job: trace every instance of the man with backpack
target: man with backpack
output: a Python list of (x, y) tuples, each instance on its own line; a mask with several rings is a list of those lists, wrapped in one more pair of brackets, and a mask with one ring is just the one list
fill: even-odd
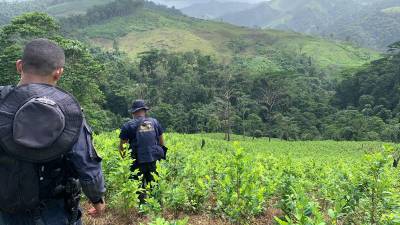
[[(156, 173), (156, 163), (158, 160), (165, 159), (167, 149), (164, 145), (163, 133), (163, 129), (157, 120), (146, 116), (147, 112), (149, 109), (143, 100), (135, 100), (130, 111), (132, 113), (133, 119), (122, 126), (120, 136), (120, 152), (122, 157), (125, 157), (124, 152), (124, 145), (129, 143), (131, 151), (131, 157), (135, 160), (130, 170), (133, 171), (138, 170), (138, 176), (133, 177), (137, 180), (139, 176), (143, 176), (142, 183), (142, 188), (145, 188), (147, 184), (151, 183), (154, 179), (152, 173)], [(145, 197), (145, 193), (140, 193), (139, 199), (141, 203), (144, 203)]]
[(36, 39), (27, 44), (24, 49), (22, 60), (18, 60), (16, 65), (17, 70), (20, 75), (20, 82), (16, 87), (10, 86), (0, 87), (0, 225), (81, 225), (79, 202), (81, 189), (93, 205), (88, 214), (95, 217), (101, 215), (105, 208), (103, 196), (105, 192), (104, 181), (101, 168), (101, 158), (97, 155), (92, 142), (92, 131), (86, 122), (79, 104), (72, 95), (55, 86), (62, 76), (65, 59), (64, 51), (56, 44), (46, 39)]

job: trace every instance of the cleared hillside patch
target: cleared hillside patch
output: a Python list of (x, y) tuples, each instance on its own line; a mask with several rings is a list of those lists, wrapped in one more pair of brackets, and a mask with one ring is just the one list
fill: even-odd
[(118, 39), (119, 47), (127, 52), (133, 58), (137, 57), (139, 53), (146, 51), (150, 49), (168, 49), (174, 52), (184, 52), (189, 51), (198, 50), (206, 54), (213, 55), (218, 55), (217, 51), (213, 48), (210, 42), (199, 37), (189, 32), (189, 31), (173, 29), (157, 29), (153, 30), (144, 32), (132, 32), (125, 36)]

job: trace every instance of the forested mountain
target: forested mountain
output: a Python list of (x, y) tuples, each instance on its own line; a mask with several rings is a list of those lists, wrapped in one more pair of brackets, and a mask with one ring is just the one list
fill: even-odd
[[(273, 30), (266, 30), (242, 28), (224, 23), (200, 20), (181, 15), (177, 10), (169, 10), (147, 3), (139, 4), (137, 10), (133, 10), (127, 15), (113, 16), (104, 20), (97, 18), (90, 18), (93, 13), (89, 13), (85, 16), (72, 17), (68, 19), (62, 19), (63, 27), (67, 33), (71, 33), (76, 37), (89, 41), (93, 45), (109, 49), (117, 48), (127, 53), (130, 57), (135, 58), (142, 52), (154, 49), (165, 49), (177, 52), (184, 52), (198, 50), (205, 54), (212, 55), (220, 60), (229, 61), (236, 57), (244, 59), (247, 65), (256, 71), (261, 68), (273, 71), (283, 71), (285, 67), (290, 67), (283, 58), (288, 55), (304, 57), (309, 61), (327, 69), (337, 72), (345, 68), (354, 68), (378, 57), (374, 52), (366, 49), (358, 48), (339, 42), (333, 42), (322, 39), (291, 32), (284, 32)], [(95, 11), (94, 15), (102, 14)], [(336, 78), (333, 72), (331, 78)], [(105, 11), (109, 8), (106, 4)], [(111, 14), (102, 13), (106, 16)]]
[[(253, 4), (253, 6), (243, 10), (227, 13), (221, 16), (218, 19), (237, 25), (251, 27), (263, 27), (267, 26), (268, 21), (273, 21), (281, 15), (280, 11), (273, 8), (266, 2), (258, 4), (255, 8)], [(186, 14), (188, 12), (182, 11)]]
[[(273, 28), (285, 30), (291, 30), (304, 33), (315, 34), (334, 39), (349, 41), (364, 46), (373, 47), (379, 49), (384, 49), (390, 44), (396, 41), (396, 37), (400, 36), (400, 23), (399, 14), (400, 0), (374, 0), (368, 1), (352, 0), (270, 0), (239, 11), (228, 12), (216, 19), (243, 26), (269, 28)], [(188, 15), (193, 16), (203, 15), (208, 11), (199, 12), (203, 9), (207, 9), (206, 3), (194, 13), (191, 11), (182, 11)]]
[[(48, 12), (60, 19), (65, 33), (109, 50), (116, 47), (125, 52), (132, 58), (136, 58), (140, 52), (147, 51), (155, 48), (171, 50), (175, 52), (183, 52), (199, 50), (203, 53), (215, 56), (221, 60), (232, 60), (236, 55), (241, 58), (255, 71), (266, 69), (273, 71), (284, 71), (284, 68), (290, 67), (284, 58), (290, 55), (308, 58), (307, 60), (335, 73), (330, 73), (331, 78), (338, 78), (341, 69), (355, 68), (380, 56), (372, 51), (337, 42), (333, 42), (296, 33), (271, 30), (252, 29), (242, 28), (223, 23), (193, 19), (183, 15), (179, 11), (143, 1), (119, 0), (117, 4), (107, 0), (89, 0), (81, 1), (78, 5), (76, 0), (35, 0), (40, 5), (45, 3), (46, 7), (39, 11)], [(82, 10), (90, 6), (94, 7), (88, 9), (87, 14), (82, 14)]]
[(37, 2), (30, 1), (24, 2), (16, 2), (0, 1), (0, 26), (8, 23), (13, 17), (29, 11), (40, 11), (44, 9), (43, 5)]
[[(15, 83), (17, 79), (14, 62), (19, 57), (23, 44), (34, 37), (46, 37), (61, 43), (67, 54), (66, 75), (61, 85), (76, 95), (82, 104), (91, 123), (97, 131), (115, 129), (129, 116), (126, 109), (133, 98), (145, 98), (151, 105), (153, 114), (171, 131), (191, 133), (196, 132), (231, 132), (253, 136), (267, 136), (292, 140), (298, 139), (309, 140), (313, 139), (362, 140), (378, 139), (396, 141), (400, 138), (396, 133), (400, 124), (396, 101), (397, 97), (392, 99), (383, 90), (395, 94), (399, 67), (395, 65), (399, 53), (395, 44), (391, 54), (382, 59), (375, 52), (345, 44), (290, 32), (244, 28), (222, 23), (188, 18), (177, 11), (146, 2), (129, 0), (120, 0), (89, 8), (86, 13), (69, 17), (61, 16), (56, 20), (42, 13), (33, 13), (18, 17), (2, 28), (0, 35), (0, 74), (0, 85)], [(367, 76), (371, 83), (383, 83), (376, 89), (366, 86), (371, 93), (361, 92), (359, 84), (369, 70), (379, 70), (379, 75)], [(364, 115), (364, 109), (357, 104), (362, 99), (370, 103), (372, 112)], [(378, 82), (380, 77), (387, 77), (390, 83)], [(380, 98), (391, 99), (388, 104)]]
[(332, 38), (347, 40), (357, 43), (364, 46), (370, 46), (380, 48), (382, 49), (397, 41), (400, 34), (400, 0), (382, 0), (365, 7), (357, 13), (348, 18), (344, 17), (339, 17), (333, 25), (333, 26), (326, 28), (320, 33), (326, 36), (332, 36)]
[[(322, 36), (326, 38), (348, 41), (361, 46), (383, 50), (390, 44), (395, 42), (400, 33), (400, 0), (372, 0), (368, 1), (354, 0), (298, 0), (294, 1), (284, 0), (275, 0), (263, 2), (259, 4), (220, 0), (198, 1), (186, 1), (182, 10), (187, 15), (200, 18), (214, 19), (218, 21), (223, 21), (242, 26), (266, 28), (273, 28), (283, 30), (288, 30)], [(74, 0), (30, 0), (22, 2), (0, 2), (0, 25), (8, 22), (12, 17), (28, 11), (43, 11), (56, 16), (67, 16), (75, 14), (83, 14), (94, 5), (103, 5), (112, 2), (112, 0), (86, 0), (82, 1)], [(177, 2), (170, 2), (169, 4), (182, 5)], [(155, 1), (161, 3), (165, 1)]]
[(200, 3), (196, 3), (184, 8), (180, 9), (182, 12), (193, 17), (207, 19), (215, 19), (230, 13), (237, 13), (237, 12), (245, 10), (254, 6), (253, 4), (242, 2), (220, 2), (216, 0), (211, 0), (209, 1), (205, 1)]

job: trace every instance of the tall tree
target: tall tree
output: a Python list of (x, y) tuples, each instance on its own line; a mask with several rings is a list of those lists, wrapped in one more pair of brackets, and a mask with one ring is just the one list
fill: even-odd
[(61, 87), (71, 92), (78, 100), (82, 105), (86, 112), (88, 118), (96, 130), (103, 130), (104, 127), (111, 127), (110, 114), (102, 108), (105, 98), (99, 86), (104, 80), (104, 67), (98, 63), (85, 45), (78, 41), (63, 38), (60, 33), (60, 27), (56, 21), (45, 13), (28, 13), (13, 19), (11, 24), (3, 27), (0, 34), (0, 73), (3, 74), (0, 79), (0, 85), (5, 85), (16, 84), (19, 79), (19, 77), (15, 69), (15, 61), (21, 58), (23, 48), (25, 44), (34, 39), (39, 38), (46, 38), (55, 41), (64, 49), (66, 57), (66, 63), (64, 76), (60, 83)]

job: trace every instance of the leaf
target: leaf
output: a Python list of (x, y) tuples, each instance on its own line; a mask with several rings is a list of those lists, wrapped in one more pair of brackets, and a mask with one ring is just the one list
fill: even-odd
[(336, 217), (336, 214), (334, 210), (333, 209), (329, 209), (328, 211), (328, 215), (333, 219), (337, 218)]
[(275, 217), (274, 218), (278, 223), (280, 225), (289, 225), (289, 223), (280, 219), (281, 218)]

